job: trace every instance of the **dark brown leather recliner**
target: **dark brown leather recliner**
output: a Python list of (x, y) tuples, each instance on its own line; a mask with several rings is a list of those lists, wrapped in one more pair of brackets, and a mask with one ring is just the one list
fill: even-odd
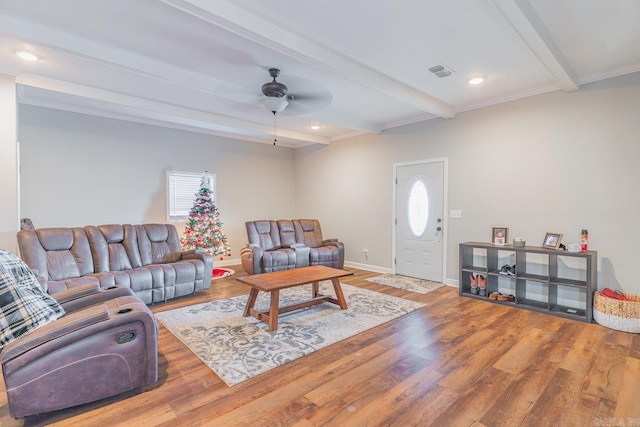
[(9, 412), (12, 417), (17, 418), (68, 408), (119, 394), (157, 381), (157, 324), (153, 315), (145, 304), (128, 288), (100, 289), (98, 283), (78, 286), (53, 295), (66, 311), (65, 315), (11, 342), (2, 348), (0, 359), (8, 400)]

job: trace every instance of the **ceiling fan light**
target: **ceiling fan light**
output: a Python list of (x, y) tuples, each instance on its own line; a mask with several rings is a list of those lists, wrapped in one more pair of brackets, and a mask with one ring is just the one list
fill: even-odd
[(274, 113), (280, 113), (288, 106), (288, 102), (286, 98), (282, 97), (264, 97), (262, 100), (263, 105), (270, 111)]

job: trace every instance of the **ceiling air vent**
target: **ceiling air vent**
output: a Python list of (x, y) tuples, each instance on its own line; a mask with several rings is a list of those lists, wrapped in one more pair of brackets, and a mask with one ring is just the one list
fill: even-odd
[(446, 66), (442, 64), (429, 68), (429, 71), (436, 75), (437, 77), (442, 78), (449, 76), (455, 72), (455, 71)]

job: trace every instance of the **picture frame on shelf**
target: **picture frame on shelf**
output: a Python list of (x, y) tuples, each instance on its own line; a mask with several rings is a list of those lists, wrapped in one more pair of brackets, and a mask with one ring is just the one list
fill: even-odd
[(504, 226), (492, 226), (492, 239), (491, 241), (493, 245), (500, 246), (504, 246), (508, 240), (509, 228)]
[(551, 233), (547, 232), (544, 238), (542, 245), (543, 248), (552, 249), (558, 249), (560, 246), (563, 235), (564, 234), (556, 233)]

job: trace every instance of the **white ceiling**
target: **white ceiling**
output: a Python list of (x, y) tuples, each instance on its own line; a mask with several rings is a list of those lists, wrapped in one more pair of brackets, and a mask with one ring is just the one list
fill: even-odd
[[(262, 106), (260, 86), (270, 80), (267, 70), (272, 67), (282, 70), (278, 81), (287, 85), (294, 98), (277, 119), (278, 145), (294, 147), (321, 144), (364, 133), (379, 133), (395, 126), (440, 117), (455, 120), (456, 113), (554, 90), (575, 91), (588, 82), (640, 71), (640, 0), (378, 0), (358, 1), (332, 0), (234, 0), (0, 0), (0, 73), (17, 76), (19, 102), (272, 144), (274, 128), (273, 115)], [(450, 77), (438, 78), (428, 69), (441, 63), (455, 71)], [(19, 49), (29, 49), (42, 59), (26, 63), (14, 54)], [(482, 85), (470, 86), (467, 81), (478, 74), (487, 77)], [(318, 131), (309, 129), (315, 123), (322, 125)]]

